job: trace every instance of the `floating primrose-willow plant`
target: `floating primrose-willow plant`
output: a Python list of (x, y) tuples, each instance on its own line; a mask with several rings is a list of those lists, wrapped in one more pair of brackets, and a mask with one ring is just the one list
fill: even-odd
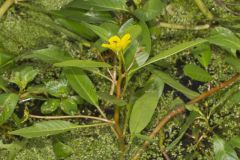
[[(169, 160), (167, 153), (177, 145), (196, 119), (204, 123), (205, 125), (204, 137), (198, 139), (192, 138), (197, 141), (196, 146), (200, 144), (206, 135), (215, 134), (211, 125), (212, 114), (233, 95), (234, 99), (239, 99), (239, 84), (230, 86), (239, 81), (239, 73), (233, 76), (218, 86), (210, 88), (201, 94), (188, 88), (170, 76), (166, 66), (162, 66), (163, 60), (186, 50), (188, 54), (196, 59), (194, 63), (186, 64), (183, 68), (184, 76), (188, 76), (192, 80), (211, 83), (213, 77), (207, 72), (211, 61), (211, 45), (216, 45), (231, 53), (225, 61), (239, 71), (240, 61), (237, 57), (237, 53), (240, 49), (239, 33), (236, 34), (229, 29), (221, 27), (210, 28), (212, 23), (201, 26), (188, 26), (159, 22), (157, 17), (167, 8), (165, 2), (160, 0), (150, 0), (146, 1), (136, 0), (132, 1), (120, 0), (74, 0), (59, 11), (42, 11), (48, 16), (46, 24), (41, 22), (35, 22), (39, 18), (32, 18), (35, 24), (59, 32), (67, 36), (58, 36), (65, 39), (58, 42), (67, 45), (70, 53), (69, 44), (73, 42), (75, 47), (83, 52), (83, 57), (75, 56), (54, 46), (38, 50), (34, 50), (26, 54), (10, 54), (0, 49), (0, 73), (9, 72), (9, 78), (0, 77), (0, 127), (8, 131), (1, 137), (21, 136), (26, 139), (59, 134), (78, 128), (95, 127), (107, 127), (111, 128), (112, 133), (119, 145), (119, 153), (114, 156), (120, 159), (129, 159), (136, 160), (150, 144), (168, 122), (174, 117), (188, 110), (190, 113), (185, 123), (181, 126), (180, 135), (168, 146), (163, 146), (164, 137), (161, 141), (160, 152)], [(213, 32), (210, 37), (203, 39), (199, 38), (189, 41), (183, 39), (184, 43), (172, 45), (159, 53), (152, 53), (153, 42), (151, 32), (160, 27), (193, 30), (212, 29)], [(189, 101), (178, 106), (165, 115), (154, 127), (150, 132), (148, 127), (153, 119), (154, 114), (162, 96), (165, 85), (172, 87), (172, 89), (182, 93)], [(226, 143), (218, 136), (213, 136), (216, 157), (237, 157), (233, 147), (239, 147), (239, 136), (235, 139), (237, 146)], [(35, 60), (51, 64), (53, 69), (60, 67), (56, 72), (60, 72), (59, 77), (52, 76), (47, 83), (44, 79), (36, 83), (32, 83), (39, 74), (45, 72), (39, 77), (44, 77), (46, 71), (31, 65)], [(231, 89), (225, 93), (219, 93), (224, 95), (220, 101), (210, 109), (203, 110), (196, 104), (207, 97), (227, 86)], [(5, 0), (0, 10), (0, 19), (12, 5), (22, 5), (18, 8), (30, 9), (39, 13), (41, 9), (31, 4), (11, 0)], [(214, 16), (208, 9), (201, 0), (193, 0), (208, 20), (203, 22), (213, 21)], [(89, 109), (96, 108), (95, 116), (79, 114), (81, 105), (89, 107)], [(60, 141), (54, 145), (55, 151), (59, 149), (73, 151)], [(143, 144), (133, 153), (131, 149), (137, 145), (133, 141), (137, 139), (145, 140)], [(144, 77), (144, 82), (140, 85), (133, 80), (139, 77)], [(96, 83), (99, 79), (103, 82), (106, 88), (96, 87)], [(76, 121), (72, 122), (62, 119), (88, 119), (92, 121)], [(95, 54), (91, 59), (84, 57), (89, 50)], [(2, 144), (0, 139), (0, 145), (12, 151), (14, 147)], [(26, 104), (21, 120), (18, 116), (22, 114), (22, 105)], [(105, 108), (112, 108), (114, 113), (105, 112)], [(230, 150), (231, 154), (226, 155), (222, 148)], [(69, 37), (77, 41), (65, 43)], [(34, 105), (29, 106), (27, 102), (33, 100)], [(27, 141), (22, 141), (21, 147), (26, 145)], [(195, 149), (194, 155), (202, 154)], [(44, 103), (35, 105), (35, 100)], [(42, 119), (47, 121), (34, 121), (34, 119)], [(20, 142), (15, 144), (19, 150)], [(53, 40), (54, 44), (59, 40)], [(106, 54), (111, 56), (104, 58)], [(14, 12), (7, 16), (11, 17)], [(30, 124), (33, 126), (23, 127)], [(24, 122), (30, 119), (29, 123)], [(30, 16), (20, 16), (20, 18)], [(9, 71), (4, 69), (8, 67)], [(177, 41), (181, 38), (177, 37)]]

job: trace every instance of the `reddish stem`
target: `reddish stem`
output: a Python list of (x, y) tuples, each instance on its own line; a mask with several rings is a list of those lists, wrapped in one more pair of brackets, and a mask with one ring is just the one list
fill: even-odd
[[(158, 123), (157, 127), (153, 130), (149, 136), (150, 139), (153, 139), (166, 124), (174, 117), (185, 112), (185, 105), (183, 105), (171, 111)], [(219, 90), (228, 86), (237, 81), (239, 77), (239, 74), (236, 74), (230, 79), (211, 89), (210, 90), (203, 93), (197, 97), (193, 99), (189, 102), (186, 104), (193, 104), (198, 102), (208, 97)], [(149, 141), (145, 141), (141, 147), (136, 153), (133, 157), (132, 160), (137, 160), (143, 152), (148, 146), (150, 144)]]

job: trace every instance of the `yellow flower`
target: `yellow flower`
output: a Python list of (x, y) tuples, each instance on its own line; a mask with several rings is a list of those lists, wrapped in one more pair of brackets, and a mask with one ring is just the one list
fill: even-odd
[(117, 53), (120, 51), (122, 51), (127, 48), (127, 47), (131, 42), (131, 35), (127, 33), (128, 34), (126, 34), (121, 38), (117, 36), (113, 36), (110, 38), (109, 38), (108, 42), (110, 43), (106, 44), (107, 43), (102, 44), (102, 47), (111, 49), (113, 51)]

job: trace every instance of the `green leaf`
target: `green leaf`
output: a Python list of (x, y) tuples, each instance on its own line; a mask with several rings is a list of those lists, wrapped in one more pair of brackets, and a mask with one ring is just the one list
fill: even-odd
[(226, 63), (230, 64), (237, 72), (240, 72), (240, 60), (238, 58), (232, 57), (228, 57), (225, 59)]
[(71, 60), (72, 59), (70, 55), (69, 55), (63, 51), (56, 47), (53, 46), (45, 49), (36, 50), (34, 51), (30, 54), (23, 57), (24, 58), (30, 59), (28, 58), (38, 59), (44, 61), (44, 62), (52, 64), (52, 63), (56, 63), (68, 60)]
[(194, 80), (200, 81), (203, 82), (208, 82), (212, 80), (212, 77), (210, 76), (208, 72), (198, 66), (197, 66), (193, 64), (189, 64), (185, 65), (183, 70), (185, 75), (193, 79)]
[(11, 116), (12, 115), (17, 104), (19, 99), (19, 96), (16, 94), (10, 93), (8, 94), (0, 94), (0, 125), (1, 125), (7, 121)]
[(236, 50), (240, 49), (240, 39), (230, 30), (226, 28), (220, 27), (215, 27), (213, 33), (211, 34), (213, 35), (208, 38), (208, 39), (210, 43), (220, 46), (226, 49), (232, 49)]
[(63, 79), (61, 79), (57, 81), (55, 80), (50, 81), (46, 83), (46, 88), (48, 93), (53, 96), (58, 97), (67, 97), (69, 95), (70, 89), (69, 89), (67, 80)]
[(153, 19), (157, 16), (161, 14), (160, 13), (164, 10), (165, 4), (160, 0), (148, 0), (144, 5), (142, 8), (139, 8), (134, 11), (134, 15), (138, 18), (143, 21), (148, 21)]
[(127, 33), (129, 33), (131, 36), (131, 40), (134, 41), (137, 37), (141, 35), (142, 31), (142, 29), (140, 25), (137, 24), (131, 25), (125, 28), (123, 33), (118, 35), (122, 36)]
[(49, 114), (57, 110), (57, 109), (60, 105), (60, 100), (58, 99), (48, 99), (48, 100), (44, 102), (41, 106), (41, 113), (44, 114)]
[(107, 41), (110, 36), (112, 35), (110, 31), (105, 29), (106, 28), (104, 28), (100, 26), (90, 24), (86, 23), (83, 24), (90, 29), (96, 34), (103, 40)]
[(122, 24), (118, 32), (119, 35), (123, 35), (127, 32), (124, 31), (131, 26), (135, 24), (135, 22), (133, 18), (131, 18), (129, 19)]
[(116, 97), (112, 95), (107, 94), (109, 93), (103, 92), (99, 92), (97, 93), (99, 97), (99, 98), (108, 102), (115, 105), (120, 106), (124, 106), (128, 104), (123, 100)]
[(80, 96), (88, 102), (92, 104), (93, 105), (98, 106), (98, 100), (96, 91), (92, 82), (89, 78), (81, 69), (75, 68), (68, 68), (70, 69), (65, 69), (64, 72), (66, 76), (69, 83), (72, 87), (79, 95)]
[(84, 38), (91, 40), (92, 39), (96, 37), (96, 36), (93, 32), (93, 31), (88, 28), (82, 23), (73, 21), (74, 20), (60, 19), (60, 18), (55, 21), (69, 30), (83, 37)]
[(4, 90), (6, 92), (8, 90), (7, 87), (7, 83), (4, 79), (0, 77), (0, 89)]
[(104, 62), (100, 62), (89, 60), (67, 60), (69, 61), (64, 61), (59, 63), (55, 63), (54, 66), (61, 67), (75, 67), (84, 69), (85, 68), (99, 68), (112, 67), (112, 66)]
[(207, 68), (210, 62), (212, 53), (209, 44), (204, 43), (204, 44), (199, 45), (195, 48), (193, 49), (193, 53), (195, 57), (196, 57), (203, 67)]
[(215, 160), (238, 160), (238, 157), (236, 153), (232, 147), (222, 139), (216, 135), (215, 135), (213, 139), (213, 145), (215, 156)]
[(151, 51), (152, 42), (151, 37), (151, 35), (149, 29), (149, 28), (145, 22), (139, 22), (140, 25), (142, 29), (141, 38), (140, 37), (141, 41), (141, 43), (140, 41), (141, 46), (143, 46), (146, 53), (147, 52), (149, 55)]
[(6, 66), (7, 66), (7, 65), (12, 63), (14, 58), (12, 57), (14, 56), (6, 53), (0, 52), (0, 69)]
[(39, 70), (35, 69), (31, 66), (20, 66), (22, 67), (15, 68), (12, 72), (10, 79), (10, 82), (17, 84), (20, 89), (21, 90), (25, 89), (28, 83), (32, 81), (36, 76), (38, 74)]
[[(164, 84), (162, 80), (162, 79), (155, 75), (151, 75), (151, 76), (145, 84), (143, 90), (142, 88), (142, 92), (146, 92), (144, 93), (148, 92), (157, 91), (157, 95), (159, 99), (160, 98), (162, 94), (164, 88)], [(140, 90), (139, 92), (141, 92)]]
[(158, 61), (169, 57), (180, 52), (195, 46), (206, 42), (208, 40), (202, 39), (198, 39), (198, 40), (187, 42), (185, 42), (169, 49), (162, 52), (163, 53), (158, 54), (150, 59), (145, 63), (143, 65), (133, 69), (128, 73), (131, 74), (132, 74), (138, 70), (146, 66), (156, 62)]
[(130, 116), (129, 126), (130, 128), (131, 134), (137, 134), (141, 132), (148, 124), (150, 122), (156, 108), (159, 100), (162, 94), (163, 89), (164, 87), (164, 83), (159, 78), (155, 76), (151, 76), (149, 80), (147, 81), (146, 85), (141, 92), (139, 93), (144, 92), (135, 102)]
[(24, 128), (10, 132), (9, 134), (22, 136), (23, 137), (28, 138), (32, 138), (37, 137), (54, 135), (62, 133), (75, 129), (82, 128), (93, 127), (101, 125), (103, 125), (106, 123), (87, 125), (78, 125), (71, 123), (67, 121), (59, 120), (52, 120), (50, 121), (44, 121), (36, 123), (32, 126)]
[(115, 23), (105, 22), (100, 25), (102, 27), (109, 32), (110, 32), (111, 35), (117, 35), (118, 32), (120, 27), (119, 26), (119, 25), (114, 22)]
[(53, 146), (53, 150), (55, 154), (56, 157), (59, 158), (66, 158), (70, 156), (72, 153), (73, 155), (74, 150), (69, 146), (61, 142), (56, 142), (58, 143), (54, 143)]
[(67, 5), (68, 7), (79, 8), (87, 10), (100, 11), (112, 11), (119, 10), (126, 11), (126, 0), (74, 0), (74, 1), (70, 3)]
[(236, 136), (232, 138), (231, 138), (229, 142), (228, 141), (229, 146), (230, 144), (232, 148), (236, 148), (240, 149), (240, 136)]
[(66, 20), (70, 20), (81, 23), (83, 21), (85, 21), (89, 23), (94, 23), (94, 24), (98, 23), (109, 22), (114, 22), (114, 20), (111, 14), (107, 12), (98, 12), (90, 10), (86, 11), (81, 10), (83, 9), (71, 8), (65, 8), (58, 11), (55, 11), (51, 12), (52, 15), (60, 18), (64, 18)]
[(136, 40), (134, 41), (133, 41), (126, 51), (124, 55), (125, 63), (126, 64), (124, 64), (126, 68), (130, 67), (134, 62), (135, 64), (134, 60), (135, 62), (135, 56), (137, 52), (137, 50), (139, 46), (139, 44), (137, 40)]
[(139, 48), (141, 48), (141, 49), (140, 53), (139, 50), (135, 56), (136, 61), (137, 65), (138, 66), (142, 66), (148, 59), (150, 55), (151, 49), (151, 38), (149, 30), (147, 24), (145, 22), (141, 22), (139, 23), (141, 26), (142, 30), (140, 38), (139, 37), (140, 41)]
[(151, 69), (151, 72), (155, 74), (156, 76), (160, 77), (163, 81), (165, 83), (177, 90), (181, 92), (189, 98), (191, 99), (197, 97), (199, 94), (198, 93), (187, 88), (167, 74), (159, 70), (153, 69)]
[(156, 107), (158, 103), (159, 98), (158, 97), (157, 91), (149, 92), (146, 93), (138, 99), (136, 101), (133, 107), (131, 115), (129, 124), (130, 130), (131, 133), (134, 134), (140, 133), (148, 124), (150, 122)]
[(75, 115), (78, 111), (78, 107), (76, 101), (75, 101), (72, 99), (63, 99), (60, 104), (61, 110), (65, 113), (69, 115)]

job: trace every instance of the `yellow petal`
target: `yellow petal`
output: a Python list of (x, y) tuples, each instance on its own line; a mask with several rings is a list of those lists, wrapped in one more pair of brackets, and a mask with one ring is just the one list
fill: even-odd
[(111, 49), (111, 45), (109, 44), (105, 44), (104, 42), (101, 46), (105, 48), (107, 48)]
[(112, 51), (117, 52), (120, 50), (117, 44), (102, 44), (101, 46), (105, 48), (111, 49)]
[(113, 36), (108, 40), (110, 44), (113, 44), (120, 43), (121, 40), (120, 39), (118, 36)]
[(127, 33), (127, 34), (124, 35), (121, 39), (121, 46), (123, 50), (130, 44), (131, 40), (131, 35)]

